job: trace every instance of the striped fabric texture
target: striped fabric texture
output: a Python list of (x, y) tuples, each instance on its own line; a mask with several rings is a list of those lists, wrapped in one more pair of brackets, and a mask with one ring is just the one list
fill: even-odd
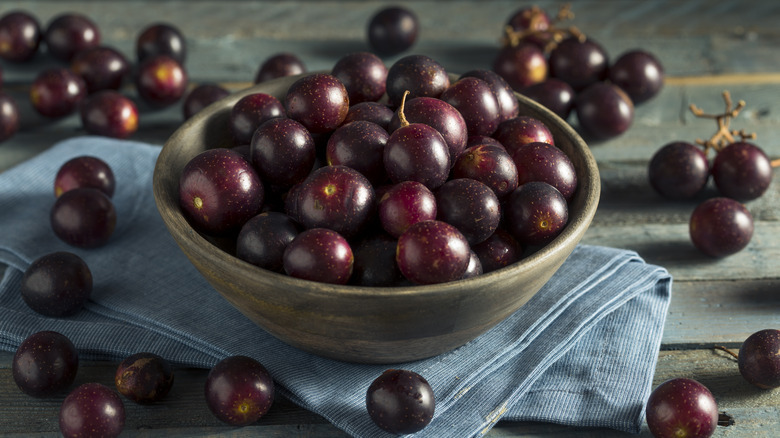
[[(415, 437), (476, 437), (487, 433), (499, 420), (538, 421), (639, 432), (643, 422), (645, 401), (649, 395), (673, 281), (664, 268), (647, 264), (633, 251), (580, 244), (544, 288), (520, 310), (482, 336), (455, 350), (427, 360), (391, 365), (350, 364), (317, 357), (282, 343), (249, 321), (211, 288), (179, 250), (160, 218), (152, 196), (152, 172), (160, 146), (96, 137), (77, 137), (59, 143), (38, 156), (0, 174), (0, 263), (7, 266), (0, 287), (0, 349), (14, 351), (27, 336), (41, 330), (55, 330), (71, 338), (83, 359), (121, 360), (140, 351), (156, 353), (179, 365), (208, 368), (227, 356), (241, 354), (257, 358), (273, 375), (278, 391), (299, 405), (321, 415), (354, 437), (390, 437), (371, 422), (365, 407), (366, 389), (387, 368), (406, 368), (419, 373), (430, 382), (436, 396), (436, 413), (432, 422)], [(68, 246), (54, 236), (48, 219), (54, 201), (53, 178), (62, 163), (78, 155), (98, 156), (112, 167), (118, 183), (113, 198), (118, 217), (117, 228), (108, 245), (88, 251)], [(27, 307), (18, 293), (23, 272), (34, 259), (55, 251), (70, 251), (85, 259), (94, 276), (94, 291), (84, 310), (66, 319), (40, 316)]]

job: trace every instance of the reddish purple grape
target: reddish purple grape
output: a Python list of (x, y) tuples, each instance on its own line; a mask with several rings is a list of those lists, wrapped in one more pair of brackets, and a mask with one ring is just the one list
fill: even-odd
[(403, 279), (402, 275), (396, 264), (395, 258), (397, 239), (385, 233), (379, 233), (362, 239), (353, 246), (354, 261), (352, 274), (350, 278), (350, 284), (374, 287), (387, 287), (399, 285)]
[(543, 245), (549, 243), (562, 232), (568, 222), (568, 208), (565, 198), (556, 188), (547, 183), (535, 181), (521, 185), (509, 195), (504, 210), (507, 229), (517, 240), (521, 245)]
[(18, 105), (15, 99), (10, 95), (0, 91), (0, 142), (7, 140), (15, 135), (18, 131), (20, 127), (20, 114)]
[(74, 113), (87, 94), (86, 84), (81, 77), (69, 69), (63, 68), (53, 68), (44, 70), (37, 75), (30, 88), (30, 98), (33, 108), (40, 114), (46, 117), (55, 118), (63, 117)]
[(71, 60), (70, 67), (73, 71), (84, 79), (88, 93), (92, 93), (106, 89), (118, 90), (121, 86), (126, 76), (130, 70), (130, 63), (124, 55), (115, 49), (107, 46), (96, 46), (77, 52)]
[(640, 104), (654, 97), (663, 87), (664, 77), (663, 67), (656, 57), (644, 50), (632, 50), (622, 54), (609, 68), (609, 80), (624, 90), (635, 104)]
[(571, 36), (560, 42), (551, 52), (549, 58), (550, 76), (567, 82), (576, 91), (580, 91), (592, 84), (607, 79), (609, 63), (607, 53), (602, 46), (590, 38), (582, 38)]
[[(426, 97), (420, 97), (409, 99), (408, 96), (403, 107), (403, 113), (408, 123), (419, 123), (430, 126), (440, 133), (447, 144), (451, 161), (455, 160), (465, 149), (469, 133), (466, 122), (461, 113), (452, 105), (438, 98)], [(388, 132), (392, 133), (401, 127), (400, 107), (394, 114), (388, 127)]]
[(493, 234), (484, 241), (471, 247), (479, 259), (484, 273), (492, 272), (514, 263), (522, 258), (523, 250), (521, 246), (511, 234), (502, 228), (498, 228)]
[(488, 144), (483, 144), (468, 148), (456, 161), (452, 169), (452, 178), (469, 178), (480, 182), (488, 186), (496, 195), (499, 199), (503, 198), (518, 187), (518, 170), (511, 156), (501, 147)]
[(542, 10), (537, 6), (533, 6), (529, 7), (524, 7), (517, 10), (511, 15), (507, 21), (507, 25), (515, 31), (521, 32), (530, 30), (531, 31), (539, 32), (548, 30), (551, 23), (550, 19), (547, 13)]
[(386, 89), (390, 105), (395, 106), (400, 105), (406, 91), (410, 91), (406, 101), (418, 97), (431, 97), (438, 98), (450, 85), (449, 77), (444, 67), (432, 58), (424, 55), (408, 55), (398, 60), (390, 66), (387, 76)]
[(165, 55), (171, 57), (181, 64), (185, 63), (187, 52), (186, 40), (179, 28), (169, 23), (154, 23), (143, 29), (136, 39), (135, 49), (136, 53), (136, 59), (140, 62), (152, 57), (159, 55)]
[(109, 197), (104, 194), (101, 190), (89, 187), (79, 187), (66, 192), (57, 198), (50, 212), (50, 220), (51, 226), (56, 236), (69, 245), (82, 248), (95, 248), (105, 245), (112, 235), (116, 226), (117, 217), (115, 208)]
[(733, 143), (718, 151), (713, 161), (711, 171), (714, 182), (720, 193), (724, 196), (741, 201), (747, 201), (756, 199), (765, 193), (773, 180), (773, 170), (770, 160), (761, 148), (751, 143), (742, 141)]
[(217, 148), (204, 151), (189, 160), (182, 171), (179, 182), (179, 197), (180, 205), (185, 216), (196, 229), (209, 234), (218, 235), (230, 233), (236, 231), (249, 219), (259, 213), (263, 204), (265, 192), (263, 184), (253, 167), (238, 153), (229, 149)]
[(371, 48), (379, 54), (383, 56), (390, 56), (398, 54), (410, 48), (416, 41), (419, 30), (419, 22), (417, 16), (410, 10), (404, 7), (398, 6), (392, 6), (381, 9), (372, 16), (367, 26), (367, 39)]
[(4, 14), (0, 19), (0, 58), (12, 62), (25, 62), (31, 60), (38, 51), (42, 37), (42, 30), (40, 24), (36, 18), (28, 12), (20, 10), (13, 10)]
[(290, 276), (312, 281), (333, 284), (345, 284), (349, 281), (353, 268), (354, 258), (351, 247), (345, 238), (336, 231), (325, 228), (311, 228), (300, 233), (288, 245), (283, 256), (283, 263), (284, 271)]
[(527, 42), (521, 42), (517, 46), (508, 45), (504, 47), (499, 51), (494, 60), (492, 66), (492, 70), (502, 77), (515, 91), (519, 91), (533, 84), (544, 81), (548, 76), (549, 67), (547, 59), (542, 50), (535, 44)]
[(545, 182), (556, 188), (563, 195), (567, 202), (573, 198), (578, 182), (575, 168), (568, 156), (560, 149), (546, 143), (538, 142), (533, 142), (521, 146), (514, 151), (512, 158), (516, 166), (518, 175), (518, 184), (522, 185), (528, 182), (537, 181)]
[(190, 118), (207, 106), (229, 95), (229, 91), (220, 85), (212, 83), (206, 83), (198, 85), (189, 92), (185, 98), (182, 107), (183, 115), (185, 120)]
[(551, 131), (541, 120), (528, 116), (519, 116), (501, 123), (496, 131), (493, 135), (511, 156), (516, 149), (525, 144), (535, 142), (542, 142), (555, 146), (554, 138)]
[(87, 133), (97, 135), (122, 139), (127, 138), (138, 130), (138, 111), (134, 101), (115, 90), (105, 89), (88, 96), (80, 106), (80, 117), (82, 125)]
[(59, 428), (65, 438), (96, 437), (110, 438), (119, 436), (124, 428), (126, 416), (124, 404), (118, 394), (103, 384), (97, 383), (84, 383), (71, 392), (62, 403), (59, 415)]
[(385, 183), (387, 176), (384, 168), (383, 155), (385, 146), (389, 137), (387, 131), (375, 123), (364, 121), (356, 121), (337, 128), (328, 139), (326, 150), (327, 165), (343, 165), (355, 169), (369, 179), (373, 184)]
[(729, 198), (718, 197), (709, 199), (697, 206), (690, 217), (689, 228), (691, 241), (702, 253), (714, 257), (723, 257), (737, 253), (747, 246), (751, 239), (754, 229), (754, 225), (752, 216), (745, 206), (739, 202)]
[(238, 235), (236, 245), (236, 256), (244, 261), (268, 270), (280, 272), (283, 267), (283, 255), (286, 248), (289, 244), (299, 233), (298, 225), (287, 214), (271, 211), (261, 213), (248, 220), (242, 227)]
[(57, 198), (65, 192), (78, 187), (90, 187), (98, 189), (105, 193), (108, 197), (112, 197), (116, 186), (115, 177), (111, 167), (104, 161), (99, 158), (91, 156), (77, 156), (65, 162), (60, 168), (55, 176), (54, 185), (54, 193)]
[(330, 73), (343, 83), (348, 93), (350, 105), (368, 101), (377, 101), (385, 94), (388, 69), (380, 58), (372, 53), (364, 52), (354, 52), (339, 58)]
[(49, 397), (69, 387), (75, 380), (79, 363), (78, 351), (69, 338), (60, 333), (52, 331), (41, 331), (28, 336), (18, 347), (13, 357), (12, 364), (12, 375), (17, 386), (26, 394), (33, 397)]
[(251, 162), (264, 182), (275, 186), (289, 187), (303, 180), (311, 171), (316, 158), (315, 143), (309, 131), (300, 123), (288, 118), (274, 118), (267, 121), (258, 127), (250, 142), (250, 150)]
[(317, 73), (300, 78), (289, 87), (284, 100), (285, 107), (288, 117), (299, 122), (314, 134), (329, 132), (334, 130), (343, 122), (349, 109), (349, 99), (346, 89), (339, 79), (329, 74)]
[(420, 182), (412, 181), (404, 181), (390, 187), (381, 197), (378, 202), (378, 216), (383, 229), (392, 236), (397, 238), (413, 224), (427, 220), (435, 220), (437, 215), (437, 205), (436, 198), (433, 192)]
[(468, 242), (461, 232), (454, 226), (438, 220), (431, 220), (418, 222), (412, 225), (399, 237), (397, 246), (396, 259), (398, 266), (405, 278), (416, 284), (437, 284), (461, 279), (468, 266), (471, 251)]
[(578, 122), (584, 133), (596, 140), (604, 140), (612, 138), (624, 133), (632, 124), (634, 116), (634, 106), (631, 100), (621, 88), (606, 82), (595, 82), (579, 93), (575, 99), (575, 106)]
[(84, 15), (77, 13), (64, 13), (54, 17), (49, 23), (45, 31), (44, 38), (49, 54), (61, 61), (70, 62), (75, 54), (85, 49), (98, 46), (101, 40), (101, 35), (98, 26), (91, 19)]
[(476, 77), (464, 77), (454, 83), (444, 91), (440, 97), (441, 100), (450, 104), (463, 116), (469, 135), (491, 135), (496, 129), (501, 120), (501, 112), (496, 97), (488, 83)]
[(461, 278), (462, 279), (466, 279), (478, 276), (484, 273), (480, 260), (476, 253), (471, 249), (468, 265), (466, 270)]
[(718, 411), (716, 402), (711, 392), (703, 385), (695, 380), (684, 378), (676, 378), (664, 382), (653, 390), (647, 402), (646, 411), (646, 420), (651, 433), (657, 438), (675, 438), (679, 437), (702, 438), (710, 437), (715, 431), (718, 420)]
[(135, 80), (136, 89), (140, 97), (147, 103), (153, 107), (161, 108), (169, 106), (179, 101), (185, 94), (188, 83), (188, 74), (181, 63), (167, 55), (156, 55), (145, 59), (140, 62)]
[(282, 77), (298, 75), (308, 71), (301, 59), (291, 53), (282, 52), (272, 55), (261, 63), (254, 79), (255, 84)]
[(421, 123), (414, 123), (395, 130), (390, 136), (385, 147), (383, 159), (386, 172), (392, 182), (397, 183), (410, 180), (420, 182), (430, 189), (434, 189), (442, 185), (448, 178), (451, 165), (449, 147), (442, 135), (436, 129)]
[(212, 367), (207, 376), (204, 390), (207, 404), (214, 416), (225, 423), (236, 426), (243, 426), (251, 424), (257, 421), (269, 411), (275, 398), (275, 386), (272, 377), (268, 371), (259, 361), (246, 356), (236, 355), (225, 358)]
[(471, 77), (481, 79), (489, 85), (495, 96), (499, 107), (500, 117), (500, 122), (516, 117), (519, 113), (519, 104), (512, 88), (506, 80), (497, 73), (493, 71), (484, 69), (476, 69), (464, 73), (460, 78)]
[(366, 121), (375, 123), (384, 129), (389, 131), (389, 126), (394, 113), (387, 105), (375, 102), (362, 102), (350, 106), (350, 107), (343, 123), (345, 125), (354, 121)]
[(366, 405), (369, 416), (376, 425), (386, 431), (398, 435), (415, 433), (425, 428), (432, 420), (435, 410), (435, 399), (434, 392), (427, 380), (419, 374), (413, 371), (401, 369), (388, 369), (373, 381), (367, 390), (366, 399)]
[(33, 261), (25, 271), (20, 288), (21, 295), (26, 304), (34, 311), (45, 316), (60, 317), (73, 315), (82, 309), (85, 303), (89, 298), (93, 288), (93, 277), (90, 269), (84, 260), (77, 255), (66, 251), (59, 251), (44, 255)]
[(690, 143), (679, 141), (667, 144), (658, 150), (651, 159), (648, 168), (648, 178), (652, 187), (665, 198), (677, 200), (689, 199), (700, 193), (706, 185), (710, 175), (709, 163), (702, 149)]
[(140, 352), (127, 357), (119, 364), (114, 376), (114, 382), (117, 389), (121, 394), (134, 402), (141, 404), (148, 404), (164, 399), (169, 392), (174, 382), (174, 376), (173, 369), (169, 362), (157, 354), (146, 352)]
[(437, 219), (455, 226), (464, 236), (471, 246), (487, 239), (498, 227), (501, 217), (501, 210), (498, 198), (491, 188), (479, 181), (467, 178), (458, 178), (447, 181), (436, 191), (437, 213)]
[(230, 112), (229, 125), (235, 144), (245, 144), (250, 143), (257, 128), (267, 121), (273, 118), (286, 117), (284, 105), (274, 96), (264, 93), (253, 93), (240, 98), (232, 107)]
[(750, 383), (762, 389), (771, 389), (780, 387), (780, 330), (772, 329), (764, 329), (750, 335), (741, 345), (738, 356), (738, 363), (740, 374)]
[(575, 95), (575, 91), (568, 83), (556, 78), (549, 78), (544, 81), (536, 84), (531, 85), (520, 90), (520, 93), (544, 106), (560, 117), (564, 120), (568, 118), (574, 105)]

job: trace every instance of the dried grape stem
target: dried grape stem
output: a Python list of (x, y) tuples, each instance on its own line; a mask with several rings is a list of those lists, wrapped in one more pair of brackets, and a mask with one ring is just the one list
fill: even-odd
[(704, 146), (705, 156), (711, 148), (718, 151), (729, 144), (735, 142), (735, 136), (739, 136), (743, 140), (756, 138), (755, 133), (748, 133), (743, 130), (731, 130), (729, 126), (732, 120), (737, 117), (746, 104), (743, 100), (739, 100), (735, 108), (728, 90), (722, 93), (725, 103), (726, 109), (724, 113), (716, 114), (708, 114), (694, 104), (688, 106), (695, 117), (711, 119), (715, 120), (717, 125), (717, 130), (714, 135), (707, 140), (696, 139), (697, 144)]
[(776, 167), (780, 167), (780, 159), (776, 159), (771, 161), (770, 160), (770, 164), (773, 168)]
[(400, 126), (403, 127), (410, 125), (410, 124), (406, 118), (404, 113), (405, 103), (407, 97), (410, 93), (410, 91), (406, 90), (403, 95), (402, 100), (398, 109), (399, 118), (400, 122)]
[(738, 359), (738, 354), (735, 353), (729, 349), (723, 346), (717, 345), (713, 347), (713, 348), (717, 350), (721, 350), (729, 354), (736, 359)]

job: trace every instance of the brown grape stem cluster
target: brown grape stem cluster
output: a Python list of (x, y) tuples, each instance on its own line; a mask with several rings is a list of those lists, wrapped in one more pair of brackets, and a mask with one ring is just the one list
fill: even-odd
[(520, 31), (516, 30), (508, 24), (505, 28), (505, 35), (502, 39), (502, 45), (514, 47), (518, 45), (524, 38), (532, 36), (538, 36), (545, 39), (549, 39), (544, 48), (544, 53), (549, 53), (562, 41), (569, 36), (573, 36), (577, 38), (581, 41), (585, 41), (586, 37), (576, 26), (563, 27), (559, 27), (559, 23), (575, 18), (571, 9), (571, 5), (567, 3), (561, 6), (555, 18), (546, 30), (538, 30), (538, 22), (543, 19), (544, 12), (537, 6), (533, 6), (524, 13), (529, 14), (529, 23), (528, 28)]
[(717, 152), (730, 144), (735, 142), (735, 136), (739, 136), (743, 140), (756, 138), (756, 133), (747, 133), (743, 130), (730, 130), (730, 122), (739, 115), (746, 105), (744, 100), (738, 101), (735, 108), (729, 90), (722, 93), (725, 102), (726, 108), (725, 112), (718, 114), (708, 114), (694, 104), (691, 104), (689, 108), (696, 117), (716, 120), (717, 130), (714, 135), (707, 140), (696, 139), (697, 144), (704, 146), (705, 156), (711, 149)]

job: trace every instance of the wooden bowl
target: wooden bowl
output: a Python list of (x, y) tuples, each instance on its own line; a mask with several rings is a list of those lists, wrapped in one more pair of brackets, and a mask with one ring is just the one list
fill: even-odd
[(181, 170), (192, 157), (206, 149), (232, 146), (228, 125), (229, 112), (235, 102), (247, 94), (261, 92), (273, 95), (282, 100), (286, 90), (298, 77), (287, 77), (259, 84), (231, 95), (209, 106), (184, 123), (165, 144), (156, 163), (153, 182), (154, 197), (163, 220), (181, 249), (197, 269), (224, 298), (255, 323), (284, 342), (314, 354), (343, 361), (369, 363), (391, 363), (422, 359), (452, 350), (472, 340), (512, 314), (532, 297), (548, 281), (574, 249), (586, 231), (596, 211), (600, 192), (600, 181), (596, 163), (586, 144), (568, 124), (541, 105), (517, 94), (521, 114), (538, 118), (551, 129), (557, 146), (568, 154), (576, 169), (579, 188), (570, 204), (569, 223), (555, 240), (526, 258), (505, 268), (465, 280), (435, 285), (384, 288), (334, 285), (301, 280), (259, 268), (241, 260), (230, 253), (229, 244), (220, 246), (192, 229), (179, 208), (178, 183)]

